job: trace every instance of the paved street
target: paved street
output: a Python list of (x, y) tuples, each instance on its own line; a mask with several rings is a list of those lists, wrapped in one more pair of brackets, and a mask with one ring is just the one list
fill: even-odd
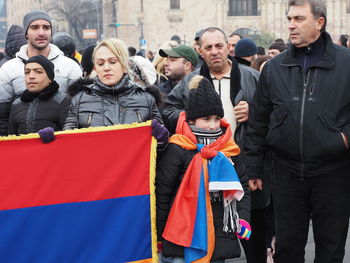
[[(314, 257), (314, 242), (313, 240), (312, 227), (310, 223), (309, 234), (309, 236), (306, 248), (305, 255), (305, 263), (313, 263)], [(346, 254), (343, 262), (346, 263), (350, 263), (350, 239), (349, 235), (348, 235), (346, 247)], [(239, 259), (228, 261), (226, 262), (228, 263), (246, 263), (245, 257), (244, 255)]]

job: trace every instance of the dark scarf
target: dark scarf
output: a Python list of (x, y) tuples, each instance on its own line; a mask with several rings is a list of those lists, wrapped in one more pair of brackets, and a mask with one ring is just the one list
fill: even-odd
[(190, 127), (193, 133), (196, 137), (197, 138), (197, 142), (201, 144), (208, 145), (212, 143), (220, 137), (223, 133), (221, 128), (220, 128), (216, 130), (210, 130), (198, 128), (196, 126), (192, 125), (190, 125)]
[[(229, 56), (228, 56), (232, 63), (231, 67), (230, 80), (230, 98), (233, 105), (235, 105), (235, 99), (237, 95), (242, 88), (241, 87), (241, 76), (237, 61), (233, 58)], [(208, 65), (203, 60), (203, 64), (200, 70), (200, 74), (210, 80), (213, 85), (214, 85), (210, 75), (210, 73)]]
[(48, 100), (58, 91), (59, 87), (59, 86), (56, 81), (54, 81), (48, 85), (45, 89), (38, 93), (33, 93), (26, 89), (22, 94), (20, 98), (22, 102), (30, 102), (34, 100), (35, 98), (39, 98), (39, 100), (43, 100), (44, 101)]

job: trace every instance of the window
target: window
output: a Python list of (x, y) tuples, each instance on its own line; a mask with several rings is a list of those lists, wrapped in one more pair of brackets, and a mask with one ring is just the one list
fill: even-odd
[(170, 9), (180, 9), (180, 0), (170, 0)]
[(257, 16), (259, 12), (258, 11), (258, 0), (229, 0), (229, 8), (228, 15), (231, 16)]

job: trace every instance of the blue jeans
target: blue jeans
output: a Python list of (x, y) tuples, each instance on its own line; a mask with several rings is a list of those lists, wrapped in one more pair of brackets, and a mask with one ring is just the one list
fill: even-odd
[[(185, 262), (184, 258), (178, 257), (165, 257), (161, 255), (160, 258), (160, 263), (185, 263)], [(224, 260), (218, 260), (214, 261), (211, 261), (211, 263), (223, 263), (226, 261)]]

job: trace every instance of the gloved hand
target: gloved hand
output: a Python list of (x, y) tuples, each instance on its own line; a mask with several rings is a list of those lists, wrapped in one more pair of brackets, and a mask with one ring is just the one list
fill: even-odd
[(168, 129), (164, 126), (157, 121), (159, 120), (153, 119), (151, 124), (152, 130), (152, 136), (154, 136), (157, 140), (157, 141), (166, 143), (168, 141), (169, 135)]
[(250, 224), (246, 221), (242, 219), (239, 219), (239, 223), (241, 227), (241, 231), (239, 232), (240, 233), (236, 232), (236, 236), (240, 239), (244, 239), (249, 240), (250, 238), (251, 232), (251, 228)]
[(44, 128), (38, 131), (38, 133), (43, 143), (49, 143), (55, 140), (54, 129), (51, 127), (47, 127), (45, 128)]

